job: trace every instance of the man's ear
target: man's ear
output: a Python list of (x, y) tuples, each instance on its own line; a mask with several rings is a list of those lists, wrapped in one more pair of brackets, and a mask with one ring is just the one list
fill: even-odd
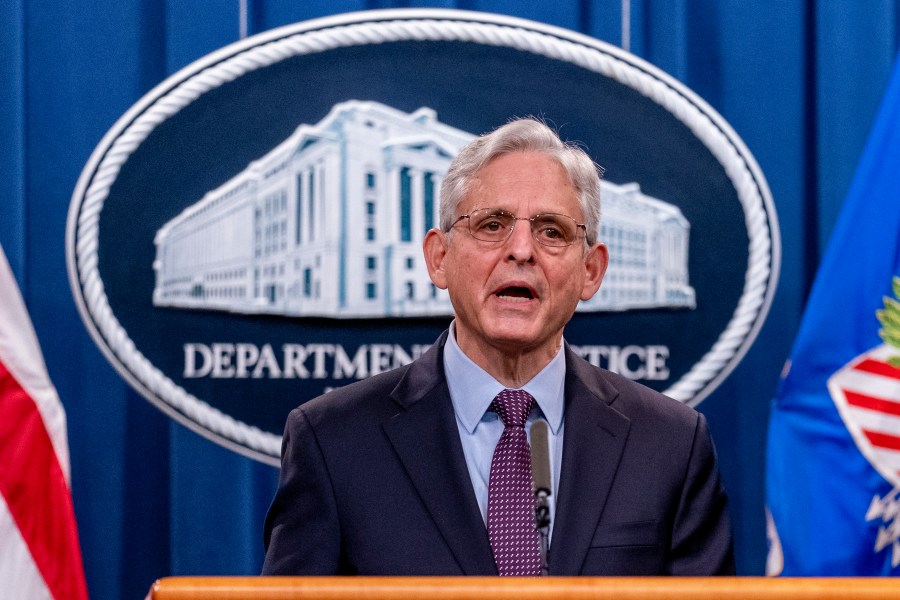
[(581, 300), (586, 301), (593, 297), (599, 288), (608, 266), (609, 260), (608, 249), (603, 243), (596, 243), (584, 257), (585, 277), (583, 288), (581, 296)]
[(429, 275), (435, 286), (441, 289), (447, 289), (448, 283), (445, 268), (445, 259), (447, 255), (449, 238), (447, 233), (436, 229), (432, 229), (427, 232), (423, 242), (423, 248), (424, 256)]

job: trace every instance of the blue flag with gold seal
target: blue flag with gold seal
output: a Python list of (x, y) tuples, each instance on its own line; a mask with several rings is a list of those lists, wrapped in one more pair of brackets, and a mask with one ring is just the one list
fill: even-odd
[(898, 60), (819, 271), (771, 413), (767, 454), (767, 510), (769, 542), (768, 574), (790, 576), (857, 576), (900, 575), (900, 301), (900, 60)]

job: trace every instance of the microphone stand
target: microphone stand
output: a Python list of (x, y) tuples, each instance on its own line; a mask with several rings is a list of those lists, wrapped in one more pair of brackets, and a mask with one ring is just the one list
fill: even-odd
[(549, 495), (549, 491), (542, 488), (536, 491), (536, 505), (535, 512), (537, 529), (539, 534), (540, 546), (541, 568), (541, 576), (548, 576), (549, 572), (548, 565), (549, 530), (550, 526)]
[(549, 536), (551, 519), (548, 499), (551, 493), (552, 483), (552, 476), (550, 466), (548, 444), (548, 427), (546, 422), (542, 420), (537, 420), (532, 424), (531, 433), (531, 461), (535, 500), (535, 521), (540, 543), (541, 576), (549, 575), (548, 560)]

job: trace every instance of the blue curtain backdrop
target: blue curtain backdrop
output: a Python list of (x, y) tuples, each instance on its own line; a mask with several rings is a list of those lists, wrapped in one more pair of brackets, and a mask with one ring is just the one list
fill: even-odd
[[(240, 38), (241, 8), (238, 0), (96, 0), (90, 3), (52, 0), (6, 0), (0, 4), (0, 188), (0, 239), (23, 291), (55, 383), (68, 413), (74, 498), (90, 592), (94, 599), (143, 597), (153, 580), (164, 575), (257, 573), (262, 561), (261, 523), (276, 483), (276, 470), (238, 456), (175, 424), (129, 388), (104, 359), (81, 323), (68, 288), (64, 248), (65, 224), (70, 196), (87, 157), (116, 119), (153, 86), (189, 62)], [(782, 281), (767, 323), (747, 357), (723, 385), (701, 405), (716, 435), (735, 520), (739, 573), (762, 574), (765, 560), (764, 455), (768, 409), (779, 373), (794, 338), (808, 288), (848, 186), (898, 48), (900, 4), (897, 0), (824, 1), (778, 0), (631, 0), (630, 50), (692, 87), (727, 119), (753, 152), (770, 183), (783, 229)], [(346, 0), (247, 0), (247, 28), (250, 35), (281, 25), (340, 12), (387, 7), (446, 7), (510, 14), (575, 30), (618, 45), (622, 44), (621, 0), (561, 0), (405, 2)]]

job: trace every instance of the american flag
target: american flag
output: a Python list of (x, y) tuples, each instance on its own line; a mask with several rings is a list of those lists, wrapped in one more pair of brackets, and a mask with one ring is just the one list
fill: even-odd
[(0, 597), (20, 599), (87, 600), (87, 591), (69, 483), (69, 460), (65, 413), (55, 389), (49, 379), (32, 325), (4, 252), (0, 246)]

